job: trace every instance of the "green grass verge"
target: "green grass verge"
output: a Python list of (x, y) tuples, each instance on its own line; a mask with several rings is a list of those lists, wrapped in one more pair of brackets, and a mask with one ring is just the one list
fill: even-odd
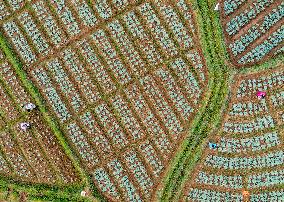
[(260, 64), (252, 66), (253, 67), (247, 68), (243, 68), (239, 69), (238, 73), (244, 74), (247, 73), (251, 73), (258, 72), (264, 70), (270, 70), (275, 69), (276, 66), (283, 65), (284, 61), (284, 55), (280, 55), (280, 54)]
[[(164, 181), (164, 188), (160, 196), (160, 201), (177, 201), (182, 191), (182, 188), (188, 176), (200, 158), (202, 153), (202, 145), (213, 127), (217, 125), (221, 120), (220, 111), (225, 102), (225, 98), (228, 93), (228, 83), (229, 73), (227, 68), (224, 63), (224, 61), (227, 56), (222, 39), (222, 31), (220, 26), (218, 26), (218, 19), (216, 15), (211, 13), (208, 6), (208, 2), (201, 0), (194, 1), (194, 7), (198, 8), (197, 13), (198, 23), (200, 27), (202, 48), (205, 54), (211, 82), (210, 81), (209, 90), (211, 94), (209, 98), (207, 98), (207, 105), (201, 110), (202, 115), (198, 117), (188, 138), (184, 143), (181, 150), (177, 155), (172, 164), (172, 168), (169, 172)], [(213, 23), (212, 20), (217, 21)]]
[(12, 179), (2, 178), (0, 180), (0, 188), (11, 188), (17, 192), (22, 191), (28, 193), (30, 197), (43, 200), (66, 201), (78, 201), (87, 200), (79, 196), (80, 192), (84, 187), (88, 186), (93, 188), (95, 197), (96, 197), (104, 201), (103, 196), (96, 190), (91, 181), (89, 177), (85, 172), (80, 166), (79, 161), (66, 142), (67, 142), (59, 127), (59, 126), (56, 120), (52, 118), (45, 107), (44, 102), (37, 88), (33, 84), (27, 77), (26, 72), (23, 70), (22, 65), (9, 43), (5, 38), (2, 32), (0, 32), (0, 47), (13, 67), (18, 77), (21, 81), (23, 85), (34, 99), (46, 123), (49, 125), (60, 144), (63, 148), (66, 154), (71, 160), (81, 181), (78, 183), (71, 186), (62, 185), (54, 186), (49, 186), (38, 184), (32, 184), (17, 182)]
[(279, 56), (259, 65), (255, 65), (250, 68), (237, 69), (228, 69), (225, 64), (225, 60), (229, 58), (223, 38), (223, 34), (221, 26), (219, 22), (219, 13), (212, 11), (216, 3), (216, 0), (196, 0), (193, 4), (193, 8), (198, 8), (197, 13), (197, 20), (200, 27), (201, 37), (200, 39), (207, 63), (211, 82), (210, 81), (209, 90), (211, 95), (207, 100), (206, 110), (201, 109), (202, 116), (197, 116), (192, 129), (187, 140), (183, 143), (181, 151), (177, 153), (177, 154), (171, 165), (172, 167), (163, 181), (163, 191), (158, 193), (160, 201), (177, 201), (180, 199), (185, 182), (187, 181), (192, 170), (200, 158), (203, 150), (202, 146), (206, 140), (206, 138), (212, 130), (217, 128), (221, 122), (222, 116), (221, 110), (228, 104), (228, 100), (226, 99), (226, 95), (229, 95), (229, 85), (235, 73), (246, 73), (249, 71), (256, 71), (273, 68), (278, 64), (283, 63), (283, 55)]

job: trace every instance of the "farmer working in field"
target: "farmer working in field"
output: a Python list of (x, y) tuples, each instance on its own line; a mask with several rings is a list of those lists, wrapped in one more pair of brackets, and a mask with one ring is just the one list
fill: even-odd
[(212, 149), (216, 149), (217, 148), (217, 144), (215, 143), (209, 142), (209, 148)]
[(21, 130), (25, 131), (29, 129), (31, 126), (30, 124), (26, 122), (22, 122), (21, 124), (20, 122), (20, 126)]
[(35, 106), (33, 103), (29, 103), (23, 106), (23, 108), (27, 111), (29, 112), (36, 108), (36, 104)]
[(257, 95), (258, 99), (261, 99), (265, 98), (266, 94), (266, 92), (262, 91), (257, 91)]

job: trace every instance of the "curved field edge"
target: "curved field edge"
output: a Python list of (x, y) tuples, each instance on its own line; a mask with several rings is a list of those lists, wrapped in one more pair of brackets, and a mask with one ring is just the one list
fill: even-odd
[(160, 193), (157, 193), (159, 200), (164, 201), (173, 201), (177, 200), (187, 176), (200, 158), (202, 153), (202, 146), (207, 137), (210, 132), (221, 120), (220, 111), (225, 103), (225, 99), (228, 92), (228, 81), (230, 76), (226, 65), (225, 64), (226, 53), (222, 39), (222, 33), (221, 28), (217, 22), (212, 23), (212, 20), (217, 21), (216, 13), (213, 20), (209, 17), (213, 14), (209, 10), (208, 2), (203, 0), (198, 0), (192, 3), (197, 13), (196, 16), (199, 27), (201, 44), (205, 56), (210, 77), (209, 86), (209, 97), (206, 96), (204, 105), (201, 110), (200, 116), (196, 117), (194, 124), (188, 138), (184, 142), (180, 150), (172, 162), (170, 170), (162, 183), (163, 188)]
[(28, 193), (29, 199), (38, 200), (55, 200), (60, 201), (64, 200), (71, 201), (91, 201), (91, 199), (86, 198), (82, 198), (80, 195), (81, 190), (86, 187), (91, 188), (95, 197), (103, 201), (105, 200), (103, 196), (99, 193), (93, 184), (90, 178), (80, 166), (79, 161), (75, 154), (72, 151), (67, 143), (66, 139), (63, 135), (57, 122), (48, 112), (44, 104), (44, 102), (38, 90), (28, 78), (25, 72), (22, 67), (22, 65), (18, 58), (13, 49), (5, 38), (2, 32), (0, 30), (0, 47), (9, 61), (13, 67), (18, 77), (21, 81), (23, 85), (33, 98), (35, 102), (43, 116), (43, 118), (53, 132), (59, 143), (62, 147), (66, 155), (71, 159), (72, 163), (81, 181), (82, 182), (71, 185), (57, 185), (51, 186), (43, 184), (34, 184), (23, 182), (16, 181), (11, 178), (0, 176), (0, 191), (4, 191), (8, 189), (12, 189), (17, 196), (20, 192), (24, 192)]
[[(188, 137), (184, 142), (180, 150), (171, 164), (171, 168), (166, 175), (165, 179), (161, 183), (162, 190), (156, 193), (160, 201), (178, 201), (180, 198), (186, 181), (190, 176), (192, 170), (198, 162), (201, 156), (204, 145), (209, 135), (217, 131), (221, 122), (223, 113), (226, 108), (230, 94), (229, 89), (235, 74), (252, 72), (256, 72), (263, 70), (271, 69), (284, 61), (284, 55), (279, 55), (262, 63), (248, 67), (236, 69), (229, 63), (229, 56), (226, 50), (225, 44), (223, 40), (223, 33), (219, 18), (219, 13), (212, 11), (216, 4), (216, 0), (209, 0), (205, 1), (201, 0), (196, 0), (193, 4), (197, 13), (196, 17), (199, 25), (201, 45), (205, 56), (210, 76), (209, 90), (211, 93), (210, 99), (206, 98), (207, 105), (203, 106), (201, 110), (202, 115), (197, 116), (194, 121), (193, 127)], [(217, 84), (222, 84), (221, 87)], [(207, 110), (203, 111), (205, 107)]]

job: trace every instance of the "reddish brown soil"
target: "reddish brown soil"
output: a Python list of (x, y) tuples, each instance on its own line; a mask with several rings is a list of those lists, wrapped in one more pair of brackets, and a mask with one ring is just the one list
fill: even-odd
[(239, 39), (243, 34), (247, 33), (248, 29), (250, 28), (257, 23), (262, 23), (264, 16), (277, 6), (281, 4), (282, 0), (276, 0), (273, 4), (257, 15), (255, 19), (253, 19), (247, 24), (238, 31), (235, 35), (231, 36), (229, 36), (225, 29), (226, 29), (226, 25), (232, 18), (241, 13), (253, 2), (249, 1), (248, 1), (240, 6), (239, 8), (232, 13), (227, 16), (224, 11), (224, 1), (226, 0), (221, 0), (221, 7), (220, 11), (221, 15), (220, 14), (222, 28), (223, 28), (224, 39), (226, 44), (227, 44), (227, 50), (229, 54), (232, 64), (238, 68), (244, 67), (248, 67), (253, 65), (262, 63), (267, 60), (274, 56), (275, 52), (281, 48), (281, 44), (278, 46), (274, 48), (265, 56), (259, 61), (255, 62), (252, 62), (244, 64), (239, 64), (238, 61), (241, 57), (261, 43), (266, 39), (278, 28), (283, 24), (283, 19), (281, 20), (273, 26), (264, 34), (259, 37), (248, 46), (245, 51), (241, 53), (236, 56), (234, 56), (230, 48), (229, 49), (229, 44), (230, 44)]

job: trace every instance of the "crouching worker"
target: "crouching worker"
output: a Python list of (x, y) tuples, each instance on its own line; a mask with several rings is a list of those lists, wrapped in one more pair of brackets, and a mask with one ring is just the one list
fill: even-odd
[(21, 124), (20, 122), (20, 127), (22, 131), (28, 131), (26, 130), (30, 129), (31, 125), (30, 124), (26, 122), (22, 122)]
[(23, 106), (23, 107), (25, 110), (29, 112), (35, 109), (36, 107), (37, 106), (32, 103), (29, 103)]
[(209, 148), (212, 149), (216, 149), (218, 147), (216, 143), (209, 142)]
[(257, 91), (257, 95), (258, 99), (264, 99), (266, 95), (266, 92), (262, 91)]

